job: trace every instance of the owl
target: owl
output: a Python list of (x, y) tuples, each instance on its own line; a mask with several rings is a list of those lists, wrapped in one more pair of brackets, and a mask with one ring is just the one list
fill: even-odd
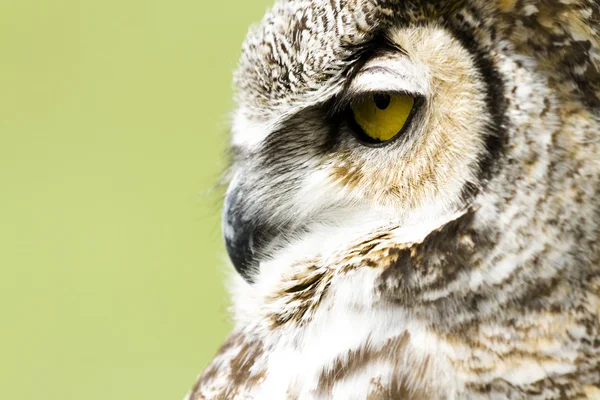
[(600, 399), (600, 1), (591, 0), (284, 0), (275, 5), (247, 37), (235, 77), (237, 107), (232, 120), (231, 159), (223, 216), (223, 235), (232, 264), (233, 330), (186, 399)]

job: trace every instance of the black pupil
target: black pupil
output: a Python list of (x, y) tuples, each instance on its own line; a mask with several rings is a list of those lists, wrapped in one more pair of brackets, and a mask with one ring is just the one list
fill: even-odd
[(389, 104), (390, 104), (391, 98), (389, 95), (385, 94), (375, 94), (373, 97), (375, 104), (380, 110), (384, 110), (388, 108)]

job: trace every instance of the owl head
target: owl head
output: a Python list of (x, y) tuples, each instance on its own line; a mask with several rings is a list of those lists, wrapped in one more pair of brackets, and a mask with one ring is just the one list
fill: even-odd
[(443, 327), (492, 312), (511, 302), (535, 302), (539, 294), (563, 282), (583, 280), (599, 257), (597, 241), (600, 221), (599, 94), (599, 8), (586, 0), (575, 1), (453, 0), (353, 0), (347, 1), (291, 0), (278, 3), (248, 35), (235, 77), (237, 106), (232, 123), (230, 183), (224, 204), (223, 231), (230, 259), (250, 290), (274, 283), (293, 282), (299, 290), (315, 284), (315, 270), (336, 276), (367, 269), (374, 272), (368, 284), (369, 294), (406, 307)]

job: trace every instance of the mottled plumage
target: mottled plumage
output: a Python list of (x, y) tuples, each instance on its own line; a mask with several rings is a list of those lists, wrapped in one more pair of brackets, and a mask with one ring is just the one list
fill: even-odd
[[(248, 35), (235, 79), (237, 90), (231, 145), (233, 159), (223, 221), (224, 238), (239, 275), (232, 284), (235, 329), (188, 395), (188, 399), (551, 399), (600, 398), (600, 3), (596, 0), (291, 0), (279, 2)], [(344, 111), (353, 98), (367, 92), (403, 92), (424, 99), (403, 135), (385, 146), (364, 145), (352, 133)]]

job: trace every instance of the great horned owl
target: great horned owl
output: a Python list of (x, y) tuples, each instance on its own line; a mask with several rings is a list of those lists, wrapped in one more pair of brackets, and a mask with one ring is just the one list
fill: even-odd
[(237, 107), (232, 123), (232, 165), (223, 218), (224, 237), (230, 257), (240, 276), (232, 286), (235, 329), (187, 397), (191, 399), (327, 399), (600, 398), (600, 2), (596, 0), (291, 0), (279, 2), (249, 34), (235, 78)]

